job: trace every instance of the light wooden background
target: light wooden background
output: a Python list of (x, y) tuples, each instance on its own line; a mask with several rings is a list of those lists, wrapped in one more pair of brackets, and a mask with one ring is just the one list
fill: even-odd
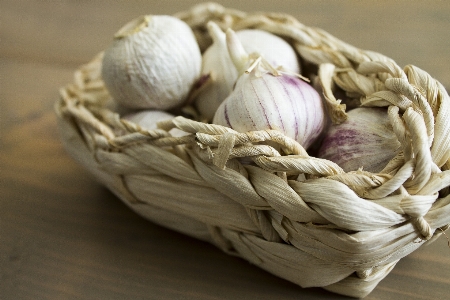
[[(304, 289), (269, 274), (240, 259), (229, 257), (213, 246), (157, 226), (133, 213), (113, 195), (97, 183), (66, 154), (59, 141), (52, 107), (58, 96), (58, 88), (72, 80), (72, 73), (78, 65), (84, 63), (108, 45), (114, 32), (127, 21), (141, 14), (170, 14), (187, 9), (198, 1), (108, 1), (104, 0), (86, 1), (49, 1), (0, 0), (0, 299), (347, 299), (316, 288)], [(221, 1), (226, 6), (248, 11), (277, 11), (291, 14), (307, 25), (320, 27), (355, 46), (380, 52), (396, 60), (399, 65), (413, 64), (426, 70), (450, 89), (450, 2), (446, 1), (240, 1)], [(366, 299), (450, 299), (450, 249), (444, 236), (430, 246), (420, 249), (402, 260), (391, 273)]]

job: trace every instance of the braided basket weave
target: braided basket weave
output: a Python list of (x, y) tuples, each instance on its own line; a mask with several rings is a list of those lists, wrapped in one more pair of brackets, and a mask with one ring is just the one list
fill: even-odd
[[(442, 85), (423, 71), (410, 65), (402, 69), (392, 60), (380, 54), (355, 48), (316, 28), (307, 27), (288, 15), (269, 13), (250, 14), (225, 8), (215, 3), (205, 3), (176, 15), (192, 27), (202, 51), (211, 43), (204, 26), (211, 19), (224, 29), (259, 28), (281, 36), (293, 45), (315, 86), (319, 89), (333, 122), (340, 123), (346, 119), (346, 105), (333, 94), (337, 87), (346, 93), (349, 105), (388, 107), (393, 127), (403, 150), (376, 175), (362, 170), (346, 173), (335, 163), (310, 156), (300, 145), (276, 131), (264, 131), (241, 133), (221, 126), (203, 123), (180, 116), (159, 124), (159, 129), (147, 131), (132, 123), (121, 119), (118, 113), (108, 108), (111, 99), (101, 79), (102, 53), (76, 71), (73, 83), (61, 89), (61, 96), (55, 107), (64, 146), (72, 156), (137, 213), (156, 223), (199, 239), (211, 242), (227, 253), (241, 257), (269, 272), (304, 287), (322, 287), (330, 291), (355, 297), (365, 297), (390, 272), (398, 261), (421, 246), (431, 242), (449, 227), (450, 221), (450, 121), (450, 99)], [(174, 127), (191, 134), (181, 137), (173, 137), (167, 132)], [(267, 145), (261, 145), (262, 140), (280, 144), (283, 155)], [(240, 164), (240, 158), (250, 159), (255, 163), (247, 165)]]

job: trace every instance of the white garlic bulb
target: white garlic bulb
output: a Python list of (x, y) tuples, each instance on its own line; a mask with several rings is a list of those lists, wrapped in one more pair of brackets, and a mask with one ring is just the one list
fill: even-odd
[(301, 71), (297, 55), (292, 46), (286, 41), (280, 37), (266, 31), (255, 29), (244, 29), (246, 30), (235, 31), (243, 47), (247, 53), (256, 53), (262, 57), (275, 68), (280, 67), (284, 70), (300, 74)]
[(202, 68), (201, 73), (203, 78), (207, 76), (207, 84), (195, 99), (195, 104), (201, 116), (210, 121), (213, 117), (215, 112), (224, 99), (230, 94), (238, 76), (238, 73), (228, 53), (226, 38), (226, 34), (220, 29), (218, 25), (212, 22), (208, 22), (207, 27), (209, 33), (213, 40), (212, 45), (203, 53), (202, 62)]
[[(137, 112), (128, 114), (122, 117), (124, 119), (130, 121), (138, 125), (144, 129), (148, 130), (152, 130), (157, 129), (157, 123), (161, 121), (170, 120), (174, 118), (175, 116), (171, 114), (164, 111), (156, 110), (145, 110)], [(173, 137), (179, 137), (189, 134), (185, 132), (176, 128), (174, 128), (169, 131)]]
[(324, 107), (320, 95), (310, 85), (296, 76), (285, 74), (278, 76), (266, 71), (259, 74), (256, 68), (249, 73), (245, 73), (239, 78), (233, 91), (219, 107), (213, 119), (213, 123), (229, 127), (240, 132), (271, 129), (280, 131), (287, 136), (293, 138), (305, 148), (309, 147), (320, 135), (327, 123)]
[(388, 117), (387, 109), (383, 108), (360, 107), (351, 110), (347, 113), (348, 119), (343, 123), (331, 126), (323, 140), (317, 156), (335, 162), (347, 172), (357, 170), (362, 167), (363, 170), (375, 173), (381, 171), (391, 159), (395, 157), (401, 149), (401, 145), (396, 136), (393, 130)]
[(192, 30), (186, 23), (172, 16), (158, 15), (146, 15), (133, 20), (120, 29), (115, 35), (112, 45), (105, 51), (102, 69), (102, 77), (108, 90), (113, 98), (124, 106), (139, 109), (168, 109), (181, 104), (187, 96), (192, 86), (199, 76), (201, 65), (201, 53)]

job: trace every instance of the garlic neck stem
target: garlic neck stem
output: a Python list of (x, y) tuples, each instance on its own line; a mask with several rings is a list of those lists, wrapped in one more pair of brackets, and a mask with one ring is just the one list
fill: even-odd
[(208, 32), (212, 39), (214, 44), (215, 43), (220, 44), (220, 46), (226, 47), (226, 36), (225, 34), (217, 24), (212, 21), (208, 21), (207, 26)]
[(245, 70), (245, 73), (248, 74), (252, 72), (261, 62), (262, 61), (262, 57), (261, 56), (259, 57), (253, 62), (249, 68)]
[(226, 40), (229, 54), (239, 74), (240, 75), (246, 72), (247, 67), (249, 60), (249, 55), (245, 50), (237, 35), (233, 30), (229, 28), (226, 32)]
[(134, 19), (126, 24), (114, 34), (114, 39), (119, 39), (127, 37), (139, 32), (143, 29), (147, 27), (151, 20), (151, 16), (149, 15), (144, 15)]

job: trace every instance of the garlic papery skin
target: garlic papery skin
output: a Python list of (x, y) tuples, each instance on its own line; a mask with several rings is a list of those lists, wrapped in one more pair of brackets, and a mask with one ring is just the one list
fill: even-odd
[(296, 76), (285, 74), (275, 76), (267, 71), (262, 71), (256, 66), (253, 70), (240, 76), (233, 91), (219, 107), (213, 119), (213, 123), (229, 127), (239, 132), (243, 132), (259, 130), (277, 130), (301, 144), (304, 148), (308, 148), (319, 136), (327, 124), (325, 110), (320, 96), (313, 87)]
[(226, 34), (220, 29), (218, 25), (212, 22), (208, 22), (207, 27), (209, 33), (212, 38), (213, 42), (206, 50), (203, 54), (201, 76), (203, 77), (208, 76), (208, 80), (205, 87), (201, 87), (201, 91), (195, 99), (195, 105), (201, 116), (209, 121), (213, 118), (215, 112), (219, 106), (230, 93), (238, 77), (238, 73), (228, 53), (226, 38)]
[(276, 68), (281, 68), (282, 70), (289, 71), (300, 74), (301, 70), (297, 55), (292, 46), (286, 41), (280, 37), (266, 31), (255, 29), (247, 29), (243, 30), (235, 31), (243, 47), (247, 53), (256, 53), (264, 58), (271, 65)]
[[(138, 112), (130, 113), (123, 116), (123, 119), (130, 121), (138, 125), (142, 128), (146, 130), (153, 130), (158, 128), (157, 125), (158, 122), (168, 120), (175, 118), (175, 116), (167, 112), (158, 110), (144, 110)], [(173, 137), (180, 137), (189, 134), (185, 132), (176, 128), (172, 128), (169, 132)]]
[(183, 103), (186, 99), (194, 83), (200, 75), (201, 63), (201, 53), (194, 35), (190, 27), (182, 21), (172, 16), (156, 15), (152, 16), (148, 15), (134, 19), (123, 27), (116, 33), (112, 45), (105, 52), (102, 65), (102, 77), (109, 92), (115, 101), (126, 107), (137, 109), (159, 109), (163, 110), (175, 107)]
[(355, 171), (361, 168), (366, 171), (377, 173), (384, 169), (388, 162), (398, 154), (401, 149), (401, 145), (394, 132), (389, 120), (387, 109), (383, 108), (359, 107), (347, 112), (348, 118), (344, 123), (332, 125), (326, 133), (319, 150), (317, 156), (321, 158), (327, 159), (338, 164), (345, 172)]

